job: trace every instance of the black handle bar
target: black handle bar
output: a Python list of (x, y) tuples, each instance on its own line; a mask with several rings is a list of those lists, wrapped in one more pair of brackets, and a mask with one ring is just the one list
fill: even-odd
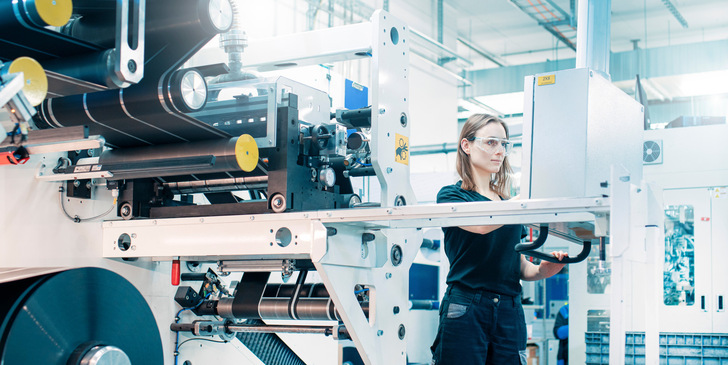
[(587, 240), (583, 241), (583, 247), (581, 252), (575, 257), (565, 257), (560, 261), (552, 255), (546, 254), (535, 250), (543, 246), (548, 236), (548, 224), (541, 224), (539, 232), (539, 237), (533, 242), (529, 244), (523, 243), (518, 244), (514, 247), (516, 251), (522, 254), (534, 257), (547, 261), (555, 263), (571, 264), (580, 262), (587, 258), (591, 250), (591, 242)]

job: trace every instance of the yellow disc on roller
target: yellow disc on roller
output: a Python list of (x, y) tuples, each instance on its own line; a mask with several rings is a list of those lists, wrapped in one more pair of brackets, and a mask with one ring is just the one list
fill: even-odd
[(246, 172), (251, 172), (257, 167), (259, 158), (259, 150), (256, 142), (254, 138), (247, 134), (243, 134), (236, 140), (235, 151), (236, 159), (240, 168)]
[(72, 15), (73, 5), (71, 0), (35, 0), (34, 2), (36, 10), (41, 19), (48, 25), (60, 27), (68, 23)]
[(48, 89), (48, 81), (45, 72), (40, 64), (30, 57), (19, 57), (10, 63), (10, 66), (6, 69), (9, 74), (21, 72), (23, 73), (24, 79), (23, 93), (28, 100), (33, 106), (37, 106), (45, 99)]

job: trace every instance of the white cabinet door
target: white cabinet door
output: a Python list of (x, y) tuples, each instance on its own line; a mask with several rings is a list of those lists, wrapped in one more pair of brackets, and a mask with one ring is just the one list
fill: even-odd
[(712, 332), (712, 318), (711, 235), (711, 227), (710, 190), (705, 188), (668, 190), (664, 190), (665, 218), (665, 235), (663, 255), (663, 272), (662, 301), (660, 317), (660, 332)]
[(726, 309), (726, 302), (728, 294), (728, 264), (726, 260), (728, 257), (728, 188), (724, 187), (720, 187), (711, 189), (711, 207), (712, 215), (711, 219), (712, 233), (712, 277), (713, 281), (712, 285), (711, 310), (713, 314), (713, 333), (728, 333), (728, 312)]

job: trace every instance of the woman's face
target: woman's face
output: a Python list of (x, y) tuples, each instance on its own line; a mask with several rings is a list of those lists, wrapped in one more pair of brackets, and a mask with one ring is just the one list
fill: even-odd
[(476, 140), (470, 141), (463, 139), (461, 142), (461, 146), (464, 152), (470, 156), (471, 164), (473, 168), (473, 172), (477, 174), (487, 173), (488, 174), (497, 173), (500, 169), (503, 163), (505, 156), (505, 148), (494, 148), (492, 152), (488, 152), (487, 149), (481, 148), (476, 144), (485, 142), (484, 140), (478, 141), (478, 138), (486, 139), (489, 138), (496, 138), (505, 140), (507, 138), (505, 130), (501, 124), (496, 122), (491, 122), (480, 129), (475, 134)]

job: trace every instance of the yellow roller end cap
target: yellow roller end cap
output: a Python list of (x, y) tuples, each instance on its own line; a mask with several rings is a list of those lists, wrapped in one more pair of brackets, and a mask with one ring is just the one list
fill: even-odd
[(68, 23), (72, 15), (73, 5), (72, 0), (35, 0), (35, 4), (36, 10), (41, 19), (48, 25), (60, 27)]
[(15, 73), (22, 72), (24, 77), (23, 93), (28, 100), (33, 106), (37, 106), (45, 99), (48, 89), (48, 82), (46, 74), (41, 65), (33, 59), (28, 57), (20, 57), (11, 62), (11, 63), (7, 70), (8, 73)]
[(235, 151), (236, 159), (240, 168), (246, 172), (251, 172), (257, 167), (259, 158), (259, 150), (256, 142), (254, 138), (247, 134), (243, 134), (236, 140)]

